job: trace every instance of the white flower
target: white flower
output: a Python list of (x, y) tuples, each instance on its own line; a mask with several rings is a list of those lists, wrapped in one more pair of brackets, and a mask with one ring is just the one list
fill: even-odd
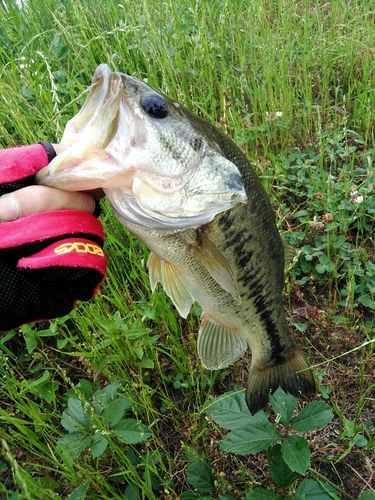
[(283, 112), (281, 111), (276, 111), (275, 115), (277, 119), (278, 118), (281, 118), (283, 114)]

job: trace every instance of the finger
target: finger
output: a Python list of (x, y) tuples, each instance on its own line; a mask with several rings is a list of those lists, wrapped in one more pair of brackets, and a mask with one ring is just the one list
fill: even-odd
[(45, 186), (30, 186), (18, 190), (0, 197), (0, 221), (5, 222), (9, 222), (17, 219), (21, 217), (41, 212), (67, 209), (80, 210), (93, 213), (95, 209), (95, 201), (92, 195), (88, 193), (78, 192), (68, 192)]

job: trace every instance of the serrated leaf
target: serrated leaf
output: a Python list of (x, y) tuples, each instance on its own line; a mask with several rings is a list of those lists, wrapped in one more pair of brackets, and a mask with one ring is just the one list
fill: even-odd
[(282, 458), (281, 445), (277, 442), (272, 448), (270, 457), (269, 462), (269, 470), (271, 478), (275, 484), (284, 488), (290, 485), (300, 475), (296, 472), (292, 471)]
[(120, 397), (107, 404), (102, 414), (102, 416), (105, 422), (104, 423), (109, 426), (112, 427), (118, 423), (122, 418), (125, 412), (131, 409), (132, 405), (132, 402), (125, 398)]
[(104, 452), (107, 447), (108, 443), (107, 439), (99, 432), (97, 432), (93, 437), (92, 441), (91, 450), (91, 454), (93, 459), (95, 459), (101, 456)]
[(231, 431), (224, 439), (220, 447), (222, 450), (238, 454), (250, 454), (259, 452), (271, 446), (281, 438), (281, 434), (273, 427), (268, 423), (261, 422), (253, 417), (251, 417), (251, 425)]
[(293, 413), (296, 407), (298, 400), (295, 396), (284, 392), (280, 386), (273, 394), (270, 394), (269, 399), (274, 413), (280, 415), (280, 419), (283, 424), (286, 425), (290, 422)]
[(249, 411), (245, 399), (244, 393), (227, 393), (222, 396), (214, 399), (210, 401), (209, 405), (207, 405), (206, 410), (213, 420), (222, 428), (230, 430), (240, 427), (245, 427), (250, 426), (254, 418)]
[(279, 500), (283, 498), (282, 496), (265, 489), (261, 488), (256, 488), (252, 490), (245, 496), (244, 500)]
[(189, 484), (193, 486), (203, 493), (207, 493), (215, 491), (213, 471), (211, 465), (205, 462), (196, 462), (188, 466), (186, 470), (186, 478)]
[(281, 445), (282, 457), (285, 462), (291, 470), (296, 472), (300, 474), (304, 474), (310, 465), (311, 454), (308, 443), (306, 439), (300, 436), (292, 435), (287, 438)]
[(295, 500), (339, 500), (339, 497), (336, 495), (337, 491), (330, 485), (322, 481), (318, 481), (307, 479), (302, 482), (299, 486), (296, 491)]
[(128, 444), (132, 444), (145, 441), (152, 435), (152, 432), (143, 424), (134, 419), (124, 419), (119, 422), (112, 428), (117, 438), (122, 442)]
[(332, 420), (333, 416), (332, 410), (329, 405), (322, 401), (315, 401), (310, 403), (304, 408), (301, 411), (293, 421), (291, 426), (293, 430), (301, 432), (305, 432), (314, 430), (322, 427), (328, 424)]

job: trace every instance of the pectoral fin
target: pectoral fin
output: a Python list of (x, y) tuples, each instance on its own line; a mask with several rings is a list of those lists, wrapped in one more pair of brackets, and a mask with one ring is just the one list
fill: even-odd
[(196, 243), (191, 246), (191, 248), (195, 253), (198, 258), (210, 274), (224, 290), (231, 294), (237, 303), (237, 305), (241, 303), (235, 274), (229, 262), (223, 253), (219, 251), (216, 247), (203, 233), (203, 231), (197, 230), (198, 238)]
[(148, 259), (147, 266), (149, 270), (150, 283), (152, 291), (154, 291), (158, 282), (162, 284), (163, 288), (168, 296), (170, 297), (179, 313), (182, 317), (186, 318), (194, 301), (186, 279), (178, 269), (170, 263), (160, 258), (155, 254), (151, 252)]
[(203, 319), (198, 335), (197, 345), (197, 349), (199, 357), (206, 368), (212, 370), (224, 368), (230, 365), (243, 356), (247, 349), (247, 344), (246, 340), (242, 338), (236, 330), (227, 327), (216, 322), (210, 317), (206, 315), (202, 315)]

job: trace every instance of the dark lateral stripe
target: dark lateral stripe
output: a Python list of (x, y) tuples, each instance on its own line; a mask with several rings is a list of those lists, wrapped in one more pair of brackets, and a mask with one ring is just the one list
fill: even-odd
[(281, 343), (277, 325), (271, 317), (271, 313), (266, 307), (263, 297), (259, 295), (256, 299), (254, 303), (256, 310), (265, 326), (266, 331), (271, 348), (271, 360), (276, 364), (284, 362), (285, 358), (284, 349)]

